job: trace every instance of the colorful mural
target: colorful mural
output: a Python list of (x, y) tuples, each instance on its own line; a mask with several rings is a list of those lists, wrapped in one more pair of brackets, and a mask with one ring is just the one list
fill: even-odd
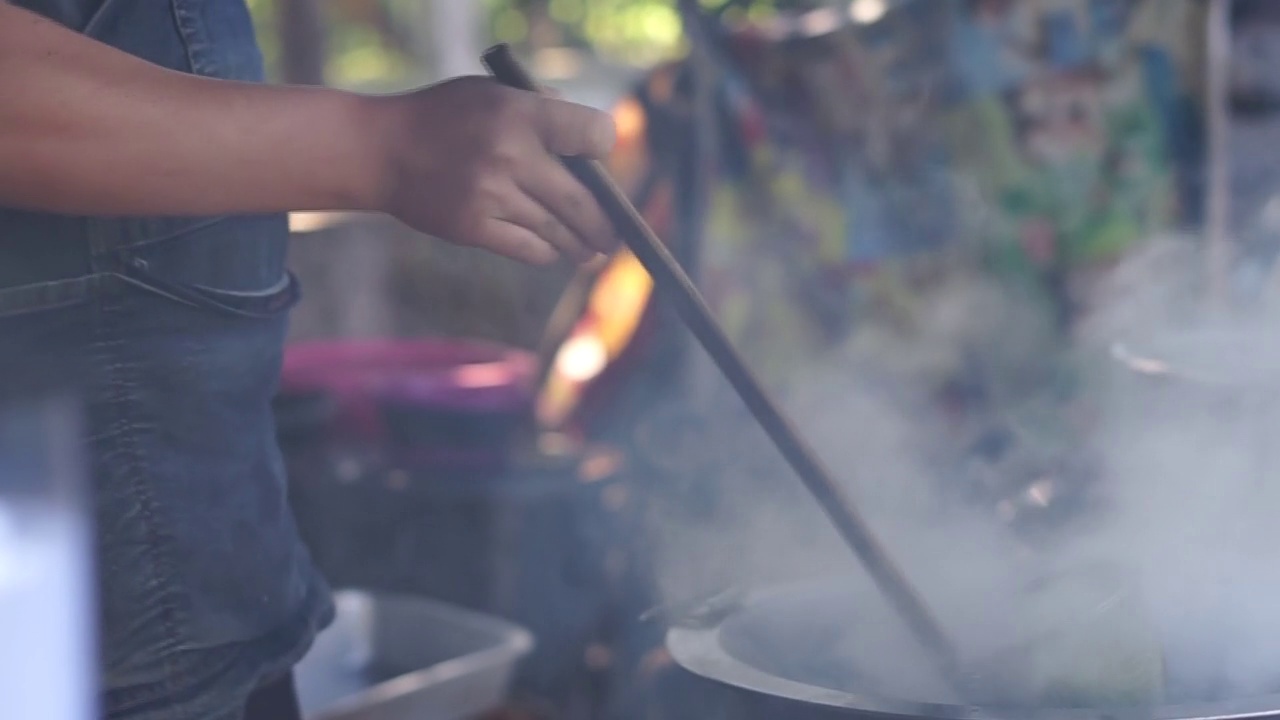
[[(1065, 333), (1080, 310), (1080, 286), (1142, 240), (1174, 227), (1186, 218), (1185, 177), (1194, 176), (1199, 144), (1194, 121), (1198, 57), (1197, 4), (1192, 0), (916, 0), (867, 28), (804, 41), (768, 42), (748, 28), (726, 35), (717, 83), (718, 137), (712, 180), (707, 188), (680, 188), (681, 175), (670, 177), (675, 198), (705, 189), (702, 211), (692, 216), (664, 215), (671, 240), (696, 243), (700, 283), (733, 339), (770, 383), (785, 387), (790, 376), (870, 322), (908, 333), (933, 292), (946, 278), (968, 273), (995, 279), (1041, 309), (1045, 322)], [(654, 158), (693, 126), (667, 122), (636, 134), (614, 167), (622, 176), (639, 173), (642, 146)], [(689, 105), (673, 88), (686, 67), (679, 64), (656, 69), (640, 94), (651, 109), (658, 94)]]
[[(1194, 5), (1187, 2), (1056, 0), (1017, 2), (971, 1), (957, 14), (953, 59), (956, 99), (946, 118), (954, 177), (975, 187), (975, 197), (984, 205), (983, 222), (968, 230), (983, 238), (1000, 270), (1029, 273), (1072, 311), (1072, 277), (1112, 263), (1135, 243), (1176, 226), (1187, 209), (1179, 192), (1179, 173), (1195, 172), (1185, 164), (1195, 160), (1194, 109), (1190, 97), (1194, 67), (1188, 63), (1189, 47), (1197, 42)], [(1001, 52), (981, 51), (983, 45), (999, 45)]]

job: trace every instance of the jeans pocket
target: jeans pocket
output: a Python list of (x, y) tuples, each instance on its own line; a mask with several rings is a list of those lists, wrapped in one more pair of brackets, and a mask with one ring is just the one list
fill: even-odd
[(120, 249), (120, 276), (133, 285), (191, 306), (229, 315), (252, 318), (271, 318), (288, 311), (300, 300), (300, 289), (295, 276), (286, 269), (288, 235), (286, 219), (275, 216), (231, 217), (199, 226), (186, 233), (162, 241), (144, 243)]
[(300, 299), (299, 283), (293, 273), (286, 271), (277, 284), (265, 290), (252, 292), (227, 290), (169, 281), (151, 272), (144, 259), (134, 259), (123, 274), (125, 280), (144, 289), (195, 307), (247, 318), (265, 319), (275, 317), (291, 309)]

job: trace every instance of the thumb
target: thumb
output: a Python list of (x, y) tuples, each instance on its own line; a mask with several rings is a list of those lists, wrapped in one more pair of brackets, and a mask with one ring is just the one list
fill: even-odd
[(539, 99), (538, 124), (539, 135), (550, 153), (562, 156), (584, 156), (599, 159), (607, 157), (612, 149), (616, 138), (616, 132), (612, 117), (608, 114), (589, 107), (561, 100), (543, 97)]

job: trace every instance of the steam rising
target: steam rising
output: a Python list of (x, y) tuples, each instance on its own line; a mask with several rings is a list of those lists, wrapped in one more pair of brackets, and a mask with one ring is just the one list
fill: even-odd
[[(1268, 297), (1251, 303), (1251, 312), (1215, 309), (1204, 295), (1201, 258), (1191, 242), (1164, 239), (1081, 290), (1089, 312), (1065, 348), (1010, 290), (981, 281), (976, 271), (933, 290), (924, 311), (907, 327), (865, 326), (837, 350), (796, 372), (785, 401), (804, 434), (849, 491), (888, 548), (969, 656), (982, 658), (1079, 621), (1081, 607), (1069, 594), (1042, 602), (1031, 622), (1029, 582), (1101, 563), (1121, 569), (1161, 638), (1167, 664), (1166, 702), (1205, 701), (1280, 692), (1280, 436), (1280, 338)], [(861, 608), (848, 609), (876, 617), (883, 632), (842, 649), (854, 667), (881, 667), (879, 690), (913, 699), (940, 699), (941, 692), (904, 629), (883, 630), (896, 622), (809, 497), (734, 400), (717, 404), (714, 427), (705, 427), (704, 454), (685, 485), (656, 513), (663, 593), (671, 601), (808, 577), (859, 585), (867, 597)], [(1018, 429), (1024, 469), (1051, 468), (1056, 448), (1035, 433), (1033, 418), (1083, 416), (1086, 429), (1064, 453), (1069, 458), (1093, 455), (1102, 471), (1088, 491), (1089, 509), (1035, 541), (1015, 531), (1001, 512), (997, 482), (976, 499), (962, 478), (961, 450), (983, 426), (956, 429), (939, 421), (926, 394), (944, 377), (967, 364), (986, 369), (1004, 418)], [(1055, 370), (1045, 360), (1065, 351), (1084, 371), (1083, 401), (1070, 409), (1054, 405), (1043, 392)], [(1076, 479), (1048, 475), (1037, 491), (1051, 507)]]

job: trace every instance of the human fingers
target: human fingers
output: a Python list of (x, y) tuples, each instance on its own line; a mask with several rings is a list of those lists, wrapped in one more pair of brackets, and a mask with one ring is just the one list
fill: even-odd
[(612, 224), (593, 196), (558, 160), (548, 157), (541, 161), (531, 163), (522, 169), (516, 180), (522, 190), (547, 209), (585, 245), (599, 252), (610, 252), (618, 246)]
[(535, 196), (521, 188), (509, 194), (496, 214), (496, 218), (524, 227), (574, 261), (581, 263), (592, 259), (598, 253), (592, 249), (561, 219), (557, 213), (543, 203)]
[(616, 138), (616, 131), (612, 117), (608, 114), (586, 106), (557, 99), (541, 97), (534, 112), (534, 120), (537, 132), (548, 152), (561, 156), (579, 156), (602, 159), (608, 156), (612, 149)]
[(498, 219), (492, 219), (486, 222), (473, 245), (510, 258), (533, 265), (547, 265), (552, 263), (561, 255), (558, 250), (532, 230), (515, 223)]

